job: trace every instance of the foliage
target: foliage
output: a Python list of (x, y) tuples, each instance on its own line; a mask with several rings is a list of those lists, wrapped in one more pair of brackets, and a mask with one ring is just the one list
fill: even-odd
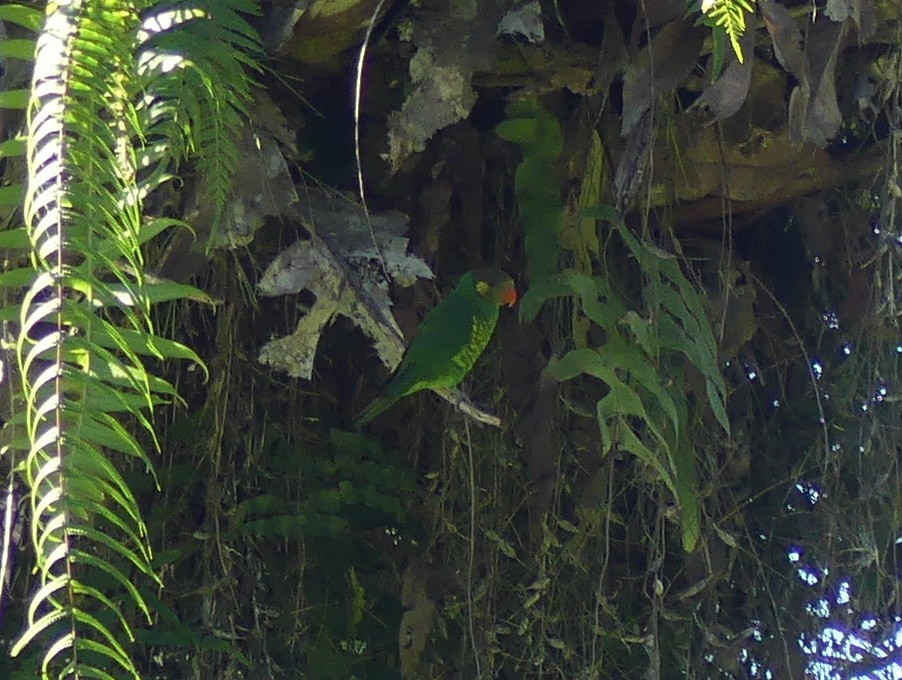
[[(714, 29), (715, 55), (719, 54), (719, 62), (723, 62), (723, 35), (729, 40), (738, 61), (742, 63), (744, 59), (739, 40), (747, 29), (746, 16), (754, 14), (754, 0), (699, 0), (692, 3), (703, 15), (702, 21)], [(715, 72), (719, 73), (720, 68), (715, 68)]]
[(674, 257), (643, 244), (607, 209), (594, 212), (608, 219), (634, 256), (647, 280), (643, 289), (647, 310), (630, 309), (623, 299), (613, 291), (613, 281), (603, 276), (591, 277), (575, 271), (565, 271), (530, 288), (522, 303), (521, 314), (525, 321), (533, 319), (543, 304), (559, 296), (572, 296), (581, 315), (604, 331), (605, 339), (602, 345), (577, 347), (555, 362), (550, 369), (559, 380), (569, 380), (583, 375), (598, 378), (605, 383), (609, 391), (595, 406), (603, 453), (610, 453), (615, 446), (630, 452), (654, 470), (681, 506), (682, 540), (685, 550), (693, 551), (700, 535), (700, 508), (693, 451), (686, 440), (689, 407), (682, 386), (681, 368), (673, 356), (680, 353), (703, 377), (709, 405), (720, 426), (729, 433), (725, 409), (725, 388), (716, 364), (716, 345), (698, 293), (681, 271)]
[[(28, 246), (31, 265), (0, 274), (3, 286), (26, 286), (23, 299), (2, 310), (6, 320), (17, 314), (20, 327), (15, 347), (22, 384), (21, 410), (8, 420), (4, 458), (29, 484), (32, 516), (31, 536), (40, 583), (28, 610), (28, 626), (12, 650), (15, 655), (39, 637), (46, 646), (40, 673), (108, 678), (138, 674), (126, 645), (133, 639), (133, 614), (150, 618), (150, 609), (135, 582), (136, 576), (157, 583), (146, 527), (134, 494), (123, 474), (132, 460), (154, 471), (142, 440), (158, 444), (150, 415), (156, 405), (175, 399), (175, 387), (147, 369), (148, 361), (175, 359), (201, 360), (191, 349), (156, 334), (150, 319), (151, 304), (202, 294), (188, 286), (150, 280), (144, 275), (143, 244), (178, 222), (168, 219), (143, 219), (142, 202), (190, 150), (199, 152), (214, 187), (222, 185), (235, 154), (228, 126), (240, 115), (249, 82), (243, 69), (254, 42), (253, 31), (237, 13), (248, 6), (223, 4), (173, 11), (148, 3), (137, 5), (109, 1), (53, 3), (37, 40), (28, 114), (28, 185), (24, 201), (25, 228), (3, 231), (4, 247)], [(0, 14), (32, 28), (37, 22), (34, 12), (8, 5)]]
[[(386, 452), (375, 442), (355, 433), (332, 431), (331, 436), (331, 454), (328, 458), (301, 457), (298, 488), (302, 496), (293, 501), (276, 494), (259, 494), (239, 504), (236, 511), (237, 533), (268, 539), (310, 537), (344, 538), (354, 528), (404, 522), (406, 512), (400, 493), (410, 490), (412, 483), (408, 469), (392, 461), (392, 454)], [(270, 445), (275, 455), (296, 457), (296, 451), (276, 438)], [(288, 460), (272, 461), (284, 466)]]
[(310, 627), (305, 640), (307, 666), (312, 675), (326, 680), (353, 677), (391, 677), (392, 671), (380, 664), (395, 645), (400, 605), (386, 590), (386, 584), (375, 577), (380, 560), (366, 538), (368, 532), (379, 532), (390, 538), (409, 522), (405, 499), (414, 487), (410, 468), (398, 458), (397, 452), (383, 449), (378, 443), (358, 434), (333, 430), (326, 450), (317, 455), (304, 454), (280, 439), (273, 439), (271, 450), (282, 458), (271, 463), (289, 468), (294, 483), (285, 487), (282, 495), (256, 497), (240, 507), (236, 531), (268, 541), (283, 539), (302, 541), (313, 558), (303, 573), (302, 596), (310, 608)]
[(584, 338), (574, 337), (578, 346), (552, 365), (551, 371), (560, 381), (586, 375), (601, 379), (610, 391), (595, 406), (603, 453), (608, 454), (615, 446), (628, 451), (654, 470), (682, 507), (682, 543), (687, 552), (695, 549), (700, 533), (701, 510), (693, 452), (686, 439), (689, 406), (679, 389), (668, 389), (683, 382), (681, 366), (672, 357), (680, 353), (703, 377), (707, 400), (719, 425), (729, 433), (725, 404), (725, 388), (716, 361), (717, 347), (699, 293), (681, 271), (675, 257), (639, 241), (609, 207), (584, 210), (577, 219), (600, 218), (610, 222), (635, 259), (645, 279), (643, 290), (645, 310), (630, 309), (615, 291), (612, 274), (592, 277), (570, 269), (555, 274), (560, 230), (566, 219), (561, 198), (561, 185), (553, 165), (564, 149), (560, 123), (533, 101), (511, 103), (506, 110), (508, 118), (495, 128), (499, 136), (519, 144), (524, 158), (517, 168), (515, 184), (524, 231), (529, 275), (533, 283), (521, 304), (521, 320), (532, 321), (546, 302), (561, 296), (572, 296), (585, 320), (605, 331), (605, 342), (598, 346), (585, 346)]
[(535, 281), (554, 272), (557, 268), (561, 222), (563, 211), (560, 198), (560, 183), (553, 166), (563, 150), (563, 139), (560, 123), (535, 101), (513, 101), (506, 109), (507, 119), (497, 126), (496, 131), (499, 136), (518, 145), (523, 157), (516, 170), (515, 177), (515, 187), (527, 259), (527, 269), (530, 279)]
[[(136, 91), (143, 91), (144, 105), (139, 108), (145, 141), (139, 167), (151, 169), (149, 176), (141, 181), (144, 194), (173, 176), (185, 159), (191, 157), (196, 161), (205, 199), (210, 201), (217, 221), (230, 195), (234, 169), (238, 160), (237, 136), (248, 113), (247, 108), (252, 99), (250, 74), (259, 70), (260, 40), (244, 16), (259, 12), (253, 0), (218, 0), (212, 3), (190, 3), (173, 7), (161, 1), (148, 6), (137, 34), (138, 41)], [(213, 245), (219, 237), (214, 233), (210, 240)]]
[[(396, 647), (400, 605), (384, 576), (386, 565), (372, 543), (381, 541), (398, 546), (413, 524), (406, 502), (414, 488), (410, 467), (393, 451), (355, 433), (336, 431), (315, 445), (293, 441), (273, 424), (262, 424), (263, 432), (247, 455), (256, 463), (236, 481), (210, 476), (209, 459), (192, 464), (177, 463), (160, 471), (160, 482), (167, 492), (167, 503), (159, 503), (159, 495), (147, 484), (136, 483), (136, 494), (153, 505), (146, 521), (153, 530), (169, 535), (163, 527), (192, 529), (155, 556), (154, 566), (170, 574), (165, 592), (141, 591), (155, 615), (153, 626), (137, 626), (134, 632), (144, 665), (158, 677), (210, 677), (217, 662), (251, 678), (270, 668), (289, 676), (300, 666), (317, 678), (397, 677), (384, 661)], [(243, 499), (222, 516), (222, 532), (213, 536), (192, 522), (207, 491), (220, 483), (241, 482)], [(209, 410), (182, 416), (167, 438), (179, 461), (184, 451), (196, 451), (196, 431), (209, 431)], [(214, 597), (217, 587), (237, 594), (236, 610), (227, 615), (260, 643), (249, 647), (218, 621), (227, 605)], [(202, 589), (197, 588), (197, 572), (210, 573), (204, 562), (212, 556), (216, 562), (239, 549), (243, 551), (233, 568)], [(215, 677), (229, 676), (223, 669)]]

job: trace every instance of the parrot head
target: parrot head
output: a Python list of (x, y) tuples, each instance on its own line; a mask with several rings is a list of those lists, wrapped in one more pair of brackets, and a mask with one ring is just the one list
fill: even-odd
[(473, 272), (476, 293), (483, 298), (491, 299), (499, 308), (502, 304), (513, 306), (517, 300), (517, 292), (512, 278), (502, 270), (494, 268), (481, 268)]

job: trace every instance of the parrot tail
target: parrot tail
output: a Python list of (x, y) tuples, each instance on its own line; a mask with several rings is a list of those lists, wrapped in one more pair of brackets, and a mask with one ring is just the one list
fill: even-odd
[(366, 424), (389, 408), (396, 400), (387, 398), (383, 396), (375, 399), (355, 420), (355, 425), (362, 426)]

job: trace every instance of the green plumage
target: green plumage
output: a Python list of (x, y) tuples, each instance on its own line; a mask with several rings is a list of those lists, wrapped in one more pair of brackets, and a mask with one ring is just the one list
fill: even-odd
[(494, 331), (502, 304), (513, 304), (517, 298), (512, 278), (499, 269), (486, 268), (472, 271), (462, 277), (454, 290), (428, 314), (418, 330), (384, 392), (357, 419), (358, 426), (367, 423), (403, 397), (424, 389), (456, 387), (473, 367), (487, 345)]

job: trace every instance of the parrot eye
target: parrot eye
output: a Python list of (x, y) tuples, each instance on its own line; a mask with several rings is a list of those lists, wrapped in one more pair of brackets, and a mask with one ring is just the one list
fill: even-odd
[(475, 287), (477, 292), (480, 296), (484, 296), (488, 294), (490, 290), (490, 286), (484, 281), (477, 281)]

